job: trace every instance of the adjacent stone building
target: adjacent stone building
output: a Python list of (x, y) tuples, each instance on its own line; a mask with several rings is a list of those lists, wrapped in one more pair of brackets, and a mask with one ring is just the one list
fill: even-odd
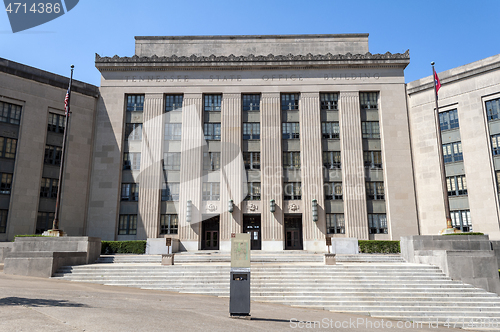
[[(64, 122), (64, 100), (70, 79), (52, 73), (0, 58), (0, 171), (1, 175), (0, 196), (0, 241), (12, 240), (15, 235), (41, 233), (52, 226), (54, 216), (56, 196), (59, 185), (59, 170)], [(98, 87), (74, 80), (71, 99), (71, 109), (72, 113), (68, 141), (68, 152), (66, 156), (66, 174), (63, 182), (60, 227), (69, 235), (83, 235), (86, 231), (86, 225), (90, 163), (92, 156), (93, 133)]]
[(464, 231), (472, 231), (485, 233), (495, 240), (500, 240), (499, 218), (500, 150), (500, 123), (499, 119), (500, 103), (500, 54), (479, 61), (439, 73), (442, 86), (439, 91), (439, 123), (443, 146), (438, 148), (436, 137), (435, 104), (432, 76), (409, 83), (407, 87), (408, 97), (411, 139), (415, 171), (415, 181), (421, 234), (426, 235), (436, 234), (446, 226), (443, 193), (439, 184), (441, 180), (438, 153), (443, 153), (446, 173), (446, 179), (453, 226)]

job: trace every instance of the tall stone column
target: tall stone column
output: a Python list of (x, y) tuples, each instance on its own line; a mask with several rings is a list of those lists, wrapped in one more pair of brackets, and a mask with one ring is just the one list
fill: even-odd
[[(299, 112), (300, 122), (300, 136), (302, 192), (303, 216), (302, 216), (305, 246), (305, 250), (325, 250), (325, 239), (326, 226), (324, 206), (323, 173), (322, 175), (322, 139), (320, 109), (319, 93), (301, 93)], [(318, 205), (318, 221), (314, 222), (312, 216), (312, 200), (316, 198)]]
[[(241, 94), (223, 94), (221, 109), (221, 171), (220, 178), (221, 198), (220, 207), (221, 211), (220, 220), (220, 249), (224, 251), (230, 251), (230, 247), (231, 233), (238, 233), (242, 232), (242, 218), (241, 203), (244, 199), (243, 194), (243, 186), (247, 186), (244, 176), (245, 172), (243, 163), (241, 150), (242, 142), (242, 129)], [(234, 210), (231, 214), (228, 210), (229, 200), (233, 200), (234, 204)]]
[(156, 238), (159, 234), (160, 189), (161, 187), (161, 169), (162, 147), (162, 137), (163, 131), (161, 118), (163, 113), (163, 94), (146, 94), (144, 102), (142, 139), (141, 150), (141, 163), (140, 167), (141, 171), (139, 178), (139, 193), (138, 212), (139, 210), (137, 233), (137, 238)]
[(345, 225), (347, 237), (354, 237), (360, 239), (368, 239), (368, 227), (366, 197), (365, 176), (363, 157), (363, 149), (361, 127), (359, 92), (341, 92), (339, 100), (340, 131), (341, 139), (341, 153), (343, 188)]
[[(283, 250), (284, 246), (283, 204), (282, 161), (282, 145), (281, 130), (282, 132), (280, 101), (280, 93), (262, 93), (261, 126), (261, 188), (262, 210), (261, 219), (262, 241), (262, 251), (271, 250), (278, 251)], [(270, 200), (275, 199), (276, 209), (274, 213), (270, 212)]]
[[(179, 238), (183, 247), (187, 250), (198, 250), (202, 219), (201, 211), (202, 197), (201, 193), (202, 189), (203, 149), (205, 143), (203, 129), (203, 125), (202, 94), (184, 94), (182, 113), (181, 159), (180, 186), (179, 211)], [(189, 199), (192, 203), (191, 216), (191, 221), (187, 222), (186, 218), (187, 202)]]

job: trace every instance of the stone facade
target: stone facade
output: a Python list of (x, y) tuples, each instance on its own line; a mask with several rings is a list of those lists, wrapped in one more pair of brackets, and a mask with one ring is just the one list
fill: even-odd
[[(449, 188), (453, 195), (449, 197), (450, 208), (455, 225), (460, 228), (460, 220), (464, 229), (488, 234), (491, 240), (500, 240), (498, 188), (497, 175), (500, 170), (500, 160), (493, 145), (492, 137), (500, 133), (500, 123), (497, 117), (490, 118), (485, 104), (500, 99), (500, 54), (473, 63), (449, 70), (438, 74), (442, 85), (439, 91), (439, 111), (442, 117), (451, 113), (458, 115), (458, 121), (448, 120), (441, 132), (443, 145), (453, 146), (461, 142), (461, 151), (454, 153), (450, 161), (445, 163), (446, 177), (454, 181), (459, 177), (465, 176), (466, 188), (460, 192)], [(435, 106), (432, 78), (430, 76), (408, 84), (408, 98), (411, 135), (420, 228), (421, 235), (431, 235), (446, 227), (445, 209), (441, 182), (439, 154), (442, 150), (437, 145), (436, 135)]]
[[(409, 63), (409, 54), (372, 54), (368, 52), (368, 35), (345, 35), (188, 37), (136, 37), (136, 55), (132, 57), (96, 57), (96, 65), (102, 76), (98, 106), (88, 214), (88, 236), (100, 236), (105, 240), (154, 238), (163, 236), (161, 217), (178, 215), (178, 231), (167, 235), (179, 239), (181, 251), (213, 248), (228, 250), (231, 234), (250, 231), (249, 220), (257, 220), (259, 246), (264, 250), (300, 249), (326, 251), (325, 236), (365, 239), (398, 239), (403, 235), (418, 234), (405, 94), (404, 69)], [(178, 198), (162, 200), (162, 182), (179, 184)], [(243, 160), (248, 153), (260, 153), (259, 169), (243, 169)], [(167, 163), (165, 154), (180, 153), (180, 168), (162, 170), (161, 163)], [(324, 152), (339, 152), (342, 167), (325, 167)], [(208, 220), (217, 214), (216, 243), (207, 242)], [(325, 197), (324, 185), (342, 183), (341, 197)], [(248, 181), (260, 187), (260, 200), (245, 200)], [(182, 95), (182, 110), (167, 110), (167, 96)], [(258, 111), (245, 111), (243, 106), (248, 95), (258, 95)], [(220, 167), (214, 170), (204, 170), (207, 156), (220, 154)], [(368, 168), (365, 152), (378, 152), (381, 165)], [(182, 133), (178, 140), (166, 139), (169, 126), (179, 125)], [(322, 109), (321, 104), (326, 94), (334, 95), (335, 110)], [(214, 111), (207, 110), (207, 99), (220, 97), (220, 108)], [(207, 127), (220, 125), (220, 137), (207, 139)], [(122, 197), (134, 184), (139, 184), (138, 198)], [(123, 166), (123, 158), (136, 158), (139, 152), (141, 165)], [(139, 111), (130, 109), (130, 98), (144, 98)], [(213, 188), (212, 182), (220, 184), (218, 197), (207, 196), (208, 187)], [(379, 183), (375, 200), (366, 189), (368, 183)], [(370, 226), (369, 217), (387, 219), (387, 225)], [(284, 136), (283, 127), (299, 125), (293, 137)], [(143, 137), (129, 136), (128, 128), (141, 127)], [(301, 185), (300, 193), (286, 196), (287, 187)], [(246, 128), (254, 128), (260, 137), (248, 139)], [(286, 108), (283, 99), (297, 98), (297, 105)], [(338, 231), (333, 232), (332, 215), (339, 216)], [(318, 220), (313, 220), (313, 200), (317, 200)], [(334, 134), (321, 126), (338, 126)], [(288, 165), (287, 153), (299, 165)], [(372, 106), (366, 106), (366, 96), (371, 93)], [(190, 218), (186, 212), (188, 201), (192, 203)], [(373, 125), (373, 134), (361, 129)], [(227, 210), (230, 199), (234, 205), (232, 213)], [(270, 211), (270, 200), (275, 202), (275, 212)]]
[[(42, 193), (42, 187), (45, 180), (56, 183), (59, 175), (59, 167), (54, 161), (54, 150), (62, 146), (62, 134), (58, 125), (52, 125), (54, 119), (62, 120), (64, 116), (64, 100), (69, 83), (69, 78), (64, 77), (0, 58), (0, 103), (4, 110), (4, 115), (0, 124), (0, 140), (2, 144), (2, 153), (7, 151), (5, 143), (16, 141), (16, 146), (10, 155), (2, 154), (0, 160), (0, 172), (12, 177), (11, 184), (3, 183), (0, 198), (0, 208), (2, 215), (0, 226), (0, 241), (10, 241), (18, 234), (33, 234), (46, 226), (46, 220), (51, 224), (50, 215), (55, 210), (55, 186), (50, 186)], [(98, 87), (74, 80), (71, 98), (71, 116), (66, 158), (66, 170), (62, 192), (60, 227), (69, 235), (83, 235), (86, 231), (88, 188), (90, 176), (90, 161), (92, 157), (92, 149), (94, 122)], [(13, 109), (20, 109), (20, 116), (17, 120)], [(47, 151), (48, 145), (53, 150)], [(40, 212), (44, 218), (42, 223)]]

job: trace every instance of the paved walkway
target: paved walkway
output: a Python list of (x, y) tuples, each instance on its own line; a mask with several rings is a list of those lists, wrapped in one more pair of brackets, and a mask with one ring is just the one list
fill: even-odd
[[(459, 331), (452, 328), (441, 327), (415, 326), (410, 322), (404, 327), (405, 322), (390, 321), (348, 314), (331, 313), (327, 311), (297, 308), (282, 305), (251, 302), (251, 320), (229, 318), (228, 309), (229, 299), (198, 295), (189, 295), (162, 291), (144, 290), (132, 288), (84, 283), (79, 283), (39, 278), (4, 275), (0, 264), (0, 331), (27, 331), (32, 332), (45, 331), (56, 332), (79, 331), (113, 332), (168, 331), (240, 331), (385, 331)], [(313, 323), (317, 321), (315, 329)], [(402, 328), (397, 327), (398, 322)]]

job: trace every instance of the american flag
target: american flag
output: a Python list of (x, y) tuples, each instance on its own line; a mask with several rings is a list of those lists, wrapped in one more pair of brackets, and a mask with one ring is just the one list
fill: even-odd
[(434, 69), (434, 77), (436, 89), (436, 97), (438, 93), (439, 88), (440, 90), (441, 84), (437, 74)]
[(67, 117), (69, 110), (69, 96), (70, 92), (69, 88), (68, 88), (65, 98), (64, 102), (65, 106), (65, 114)]

